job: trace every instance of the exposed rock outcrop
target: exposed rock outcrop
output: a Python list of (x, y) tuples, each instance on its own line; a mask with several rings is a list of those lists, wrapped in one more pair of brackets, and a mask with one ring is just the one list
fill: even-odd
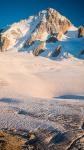
[(40, 45), (39, 43), (39, 46), (33, 50), (33, 54), (36, 56), (37, 56), (43, 52), (44, 52), (44, 48), (45, 44), (43, 41)]
[(24, 47), (25, 48), (31, 46), (33, 43), (34, 45), (34, 42), (36, 39), (35, 35), (34, 37), (33, 35), (30, 39), (25, 42)]
[[(14, 134), (10, 134), (13, 132), (9, 133), (10, 131), (9, 132), (5, 131), (1, 131), (0, 129), (0, 150), (21, 150), (22, 145), (25, 143), (25, 139), (22, 137), (21, 136), (19, 137), (16, 135)], [(2, 135), (3, 133), (3, 137)]]
[(61, 45), (60, 45), (52, 52), (51, 57), (57, 57), (61, 52)]
[(45, 24), (42, 20), (38, 25), (37, 28), (37, 32), (36, 33), (32, 33), (32, 34), (29, 39), (25, 42), (24, 47), (28, 47), (32, 45), (32, 44), (35, 42), (33, 41), (40, 40), (44, 41), (42, 40), (45, 35), (46, 29)]
[[(60, 49), (57, 48), (57, 50), (55, 49), (57, 44), (62, 46), (63, 53), (65, 53), (65, 48), (66, 50), (66, 52), (72, 53), (72, 55), (75, 54), (71, 52), (76, 50), (76, 53), (78, 54), (74, 55), (75, 56), (84, 55), (79, 53), (84, 53), (79, 50), (78, 52), (77, 44), (75, 44), (75, 39), (77, 42), (79, 46), (81, 43), (81, 49), (84, 49), (83, 45), (83, 41), (82, 43), (79, 41), (83, 39), (78, 39), (78, 37), (83, 37), (84, 35), (84, 28), (82, 25), (79, 29), (74, 26), (66, 17), (62, 15), (57, 11), (51, 8), (49, 8), (49, 9), (41, 11), (38, 14), (25, 19), (11, 25), (9, 25), (5, 28), (1, 30), (0, 31), (0, 51), (2, 51), (2, 52), (7, 50), (14, 49), (17, 51), (28, 51), (28, 53), (32, 52), (35, 56), (37, 56), (43, 52), (46, 49), (47, 52), (44, 53), (45, 57), (49, 57), (51, 55), (51, 51), (52, 51), (52, 55), (56, 57), (60, 53)], [(43, 46), (44, 44), (42, 43), (45, 43), (45, 46)], [(71, 44), (71, 49), (70, 47)]]
[(80, 55), (84, 55), (84, 50), (81, 50), (80, 53)]
[(53, 43), (57, 41), (58, 41), (56, 36), (52, 36), (47, 40), (45, 41), (48, 43), (53, 42)]
[(48, 11), (47, 18), (46, 27), (47, 25), (47, 30), (50, 34), (55, 33), (59, 33), (61, 31), (63, 33), (64, 33), (68, 30), (71, 25), (71, 22), (65, 17), (60, 14), (60, 13), (53, 9), (49, 8)]
[[(68, 31), (71, 25), (72, 25), (70, 21), (65, 17), (60, 14), (60, 13), (53, 9), (49, 8), (47, 11), (46, 15), (44, 16), (43, 17), (39, 24), (37, 26), (37, 32), (32, 34), (32, 36), (28, 39), (24, 45), (24, 47), (27, 47), (33, 44), (34, 41), (38, 39), (41, 40), (42, 40), (45, 35), (45, 32), (50, 35), (52, 36), (47, 41), (48, 42), (54, 41), (62, 39), (62, 34), (63, 34)], [(53, 38), (53, 34), (57, 34), (56, 33), (58, 34), (56, 38), (54, 36)]]
[(7, 50), (10, 44), (10, 40), (5, 36), (5, 37), (0, 36), (0, 51), (2, 52)]
[(78, 35), (79, 39), (80, 37), (84, 37), (84, 27), (82, 26), (80, 26), (78, 30)]

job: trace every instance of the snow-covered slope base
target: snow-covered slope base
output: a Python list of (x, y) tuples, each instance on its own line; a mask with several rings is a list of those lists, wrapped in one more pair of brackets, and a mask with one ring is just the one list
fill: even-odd
[(82, 60), (74, 59), (72, 58), (64, 59), (60, 61), (54, 61), (50, 59), (43, 57), (36, 57), (27, 53), (9, 52), (5, 52), (7, 53), (0, 53), (0, 97), (9, 97), (13, 96), (18, 98), (19, 97), (40, 97), (44, 98), (46, 97), (50, 98), (55, 97), (62, 95), (84, 95), (84, 61)]

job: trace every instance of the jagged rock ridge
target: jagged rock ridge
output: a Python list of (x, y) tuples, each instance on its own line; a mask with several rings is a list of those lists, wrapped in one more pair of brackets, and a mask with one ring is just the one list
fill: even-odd
[[(61, 56), (65, 55), (65, 53), (69, 53), (77, 57), (84, 55), (84, 54), (80, 52), (84, 49), (84, 47), (82, 43), (84, 35), (84, 28), (83, 26), (78, 28), (74, 27), (74, 26), (66, 17), (61, 15), (60, 13), (55, 10), (51, 8), (49, 8), (49, 9), (41, 11), (36, 15), (28, 18), (17, 23), (15, 23), (10, 26), (8, 26), (4, 29), (0, 31), (0, 51), (5, 51), (14, 49), (18, 51), (26, 51), (31, 52), (36, 56), (40, 55), (49, 57), (54, 55), (55, 57), (55, 51), (60, 44), (61, 47), (61, 52), (60, 50)], [(73, 47), (72, 45), (73, 42)]]

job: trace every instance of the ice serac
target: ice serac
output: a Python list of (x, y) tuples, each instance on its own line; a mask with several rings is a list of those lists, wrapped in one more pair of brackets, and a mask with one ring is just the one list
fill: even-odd
[[(19, 51), (26, 51), (35, 55), (36, 56), (40, 55), (42, 56), (49, 57), (53, 56), (52, 54), (54, 53), (54, 56), (59, 57), (60, 54), (60, 57), (68, 56), (71, 57), (71, 56), (83, 58), (84, 56), (83, 52), (84, 48), (84, 29), (83, 27), (77, 28), (71, 23), (69, 19), (62, 15), (57, 11), (51, 8), (47, 8), (49, 9), (41, 11), (36, 15), (34, 16), (30, 16), (30, 17), (13, 24), (3, 29), (0, 33), (0, 51), (14, 50)], [(57, 48), (61, 46), (61, 51), (59, 51), (59, 55), (57, 55), (57, 53), (56, 49), (59, 49)], [(55, 53), (56, 51), (56, 55)]]

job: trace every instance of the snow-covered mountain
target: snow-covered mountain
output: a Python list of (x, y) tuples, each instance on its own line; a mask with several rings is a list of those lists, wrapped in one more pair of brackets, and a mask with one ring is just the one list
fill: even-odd
[(41, 55), (41, 56), (50, 57), (68, 57), (73, 56), (81, 58), (84, 58), (84, 27), (77, 28), (65, 17), (55, 10), (51, 8), (49, 8), (49, 9), (41, 11), (36, 15), (34, 16), (30, 16), (30, 17), (26, 19), (8, 26), (0, 31), (0, 51), (12, 50), (19, 51), (27, 51), (28, 53), (32, 53), (36, 56)]

